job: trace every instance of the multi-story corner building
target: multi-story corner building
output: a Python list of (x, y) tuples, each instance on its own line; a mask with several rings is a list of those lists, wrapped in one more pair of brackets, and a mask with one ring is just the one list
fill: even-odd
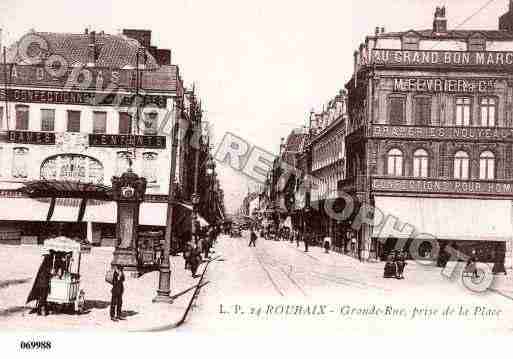
[[(396, 246), (409, 246), (413, 255), (429, 257), (449, 245), (467, 255), (475, 249), (481, 261), (494, 262), (506, 260), (511, 266), (512, 253), (513, 145), (513, 6), (511, 1), (509, 11), (500, 18), (498, 30), (450, 30), (444, 8), (437, 8), (431, 29), (388, 33), (377, 28), (374, 36), (368, 36), (355, 54), (355, 74), (346, 87), (348, 91), (349, 129), (346, 145), (348, 166), (347, 179), (340, 182), (340, 189), (352, 195), (359, 204), (376, 207), (373, 224), (366, 220), (357, 228), (358, 252), (363, 259), (379, 258)], [(420, 241), (420, 234), (432, 240)]]
[[(91, 242), (110, 242), (115, 236), (116, 208), (113, 202), (88, 201), (85, 213), (79, 213), (78, 201), (71, 199), (58, 199), (52, 214), (49, 210), (49, 201), (28, 198), (21, 189), (25, 184), (38, 180), (91, 183), (110, 187), (110, 177), (124, 173), (130, 165), (134, 172), (146, 178), (147, 184), (146, 198), (140, 209), (140, 224), (149, 228), (165, 226), (166, 206), (170, 178), (171, 134), (172, 123), (184, 115), (184, 89), (177, 65), (172, 64), (170, 50), (159, 49), (151, 44), (151, 30), (124, 30), (122, 34), (113, 35), (86, 30), (83, 34), (29, 32), (8, 50), (0, 72), (0, 197), (0, 242), (17, 242), (26, 237), (34, 238), (57, 232), (57, 226), (68, 235), (86, 238)], [(183, 170), (187, 143), (181, 141), (177, 145), (178, 160), (175, 181), (185, 181)]]
[(347, 121), (347, 97), (345, 91), (340, 91), (338, 95), (329, 101), (327, 108), (320, 114), (311, 113), (311, 136), (307, 149), (310, 158), (308, 171), (312, 184), (310, 191), (309, 205), (311, 209), (310, 224), (314, 234), (320, 237), (331, 236), (335, 241), (337, 247), (343, 247), (340, 225), (337, 220), (326, 211), (326, 207), (333, 207), (335, 203), (326, 203), (327, 200), (334, 202), (338, 199), (337, 190), (338, 182), (345, 178), (345, 140)]

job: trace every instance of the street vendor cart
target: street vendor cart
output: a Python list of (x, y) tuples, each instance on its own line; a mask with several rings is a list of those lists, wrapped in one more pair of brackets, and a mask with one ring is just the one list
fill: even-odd
[(80, 286), (81, 244), (66, 237), (56, 237), (45, 241), (43, 248), (50, 255), (51, 265), (50, 291), (48, 295), (47, 302), (51, 305), (56, 305), (72, 309), (75, 313), (79, 313), (83, 311), (85, 302), (85, 293)]

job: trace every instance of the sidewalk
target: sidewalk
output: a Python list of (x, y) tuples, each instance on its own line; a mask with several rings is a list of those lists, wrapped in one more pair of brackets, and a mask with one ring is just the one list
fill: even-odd
[[(136, 331), (162, 327), (172, 327), (181, 320), (194, 293), (194, 289), (178, 296), (172, 304), (154, 303), (152, 301), (156, 294), (159, 274), (157, 271), (146, 274), (136, 279), (126, 278), (123, 300), (123, 310), (126, 320), (111, 322), (109, 313), (111, 296), (109, 284), (103, 279), (112, 259), (112, 248), (93, 248), (91, 253), (82, 255), (81, 280), (81, 288), (85, 291), (86, 307), (85, 313), (80, 315), (59, 313), (42, 316), (28, 313), (35, 303), (29, 303), (30, 308), (24, 305), (41, 260), (41, 246), (2, 246), (0, 252), (0, 325), (2, 330), (108, 330)], [(171, 295), (177, 295), (197, 285), (200, 278), (192, 278), (190, 271), (184, 271), (184, 261), (182, 257), (170, 257), (171, 265)], [(198, 274), (203, 270), (204, 263), (199, 269)]]

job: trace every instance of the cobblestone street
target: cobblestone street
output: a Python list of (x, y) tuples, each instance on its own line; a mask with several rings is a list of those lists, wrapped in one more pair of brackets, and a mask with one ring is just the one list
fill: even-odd
[[(405, 273), (406, 280), (383, 279), (383, 263), (361, 263), (351, 257), (332, 252), (326, 254), (320, 247), (311, 247), (307, 254), (302, 245), (298, 248), (295, 243), (258, 240), (256, 249), (248, 247), (247, 232), (244, 238), (221, 238), (217, 246), (217, 253), (222, 259), (211, 264), (206, 275), (209, 284), (203, 288), (188, 321), (180, 330), (202, 330), (208, 332), (219, 330), (230, 330), (234, 332), (277, 332), (282, 331), (304, 333), (306, 329), (310, 333), (342, 331), (381, 334), (393, 332), (409, 333), (421, 331), (452, 332), (506, 332), (512, 329), (513, 307), (511, 276), (496, 275), (492, 291), (480, 294), (469, 291), (460, 281), (449, 279), (441, 275), (441, 269), (409, 261)], [(388, 305), (389, 314), (376, 315), (372, 313), (372, 306), (386, 310)], [(447, 317), (441, 314), (449, 307), (455, 311)]]

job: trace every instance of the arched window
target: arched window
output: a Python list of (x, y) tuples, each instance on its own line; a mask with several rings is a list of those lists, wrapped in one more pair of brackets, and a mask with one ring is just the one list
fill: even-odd
[(158, 154), (153, 152), (146, 152), (144, 153), (143, 154), (143, 172), (142, 176), (145, 177), (148, 183), (156, 183), (157, 181), (157, 162)]
[(454, 161), (454, 178), (457, 179), (468, 179), (469, 177), (469, 154), (463, 151), (459, 151), (455, 154)]
[(130, 166), (130, 161), (132, 161), (132, 156), (130, 152), (126, 151), (119, 151), (118, 153), (117, 151), (116, 166), (116, 176), (120, 176), (125, 172), (127, 171)]
[(388, 152), (387, 157), (387, 174), (391, 176), (402, 176), (403, 172), (403, 152), (398, 149), (392, 149)]
[(427, 152), (423, 149), (419, 149), (414, 152), (413, 161), (413, 176), (416, 177), (428, 177), (428, 169), (429, 157)]
[(486, 151), (481, 153), (480, 158), (480, 179), (487, 180), (491, 180), (495, 178), (495, 158), (494, 154), (490, 151)]

